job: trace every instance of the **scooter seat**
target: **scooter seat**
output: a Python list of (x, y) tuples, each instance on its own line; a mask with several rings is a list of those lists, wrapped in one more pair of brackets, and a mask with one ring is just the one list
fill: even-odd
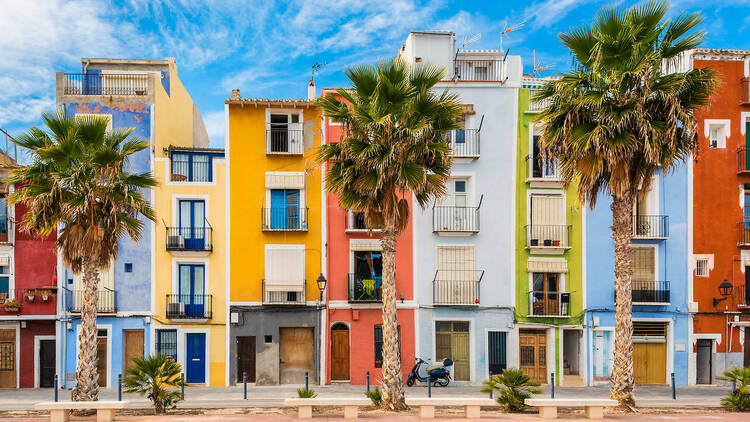
[(426, 368), (426, 372), (430, 373), (429, 372), (436, 369), (440, 369), (444, 368), (444, 365), (442, 364), (437, 364), (435, 365), (429, 366)]

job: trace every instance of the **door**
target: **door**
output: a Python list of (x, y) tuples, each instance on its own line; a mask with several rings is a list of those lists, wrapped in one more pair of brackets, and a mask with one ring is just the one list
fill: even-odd
[(124, 364), (125, 370), (136, 367), (135, 366), (134, 358), (143, 358), (144, 354), (144, 330), (123, 330), (124, 340)]
[(331, 359), (332, 363), (331, 374), (331, 379), (341, 381), (350, 380), (349, 340), (349, 332), (348, 327), (344, 324), (338, 323), (331, 328)]
[(302, 129), (299, 120), (299, 114), (270, 114), (270, 123), (268, 145), (267, 147), (269, 152), (286, 153), (302, 153)]
[(435, 355), (436, 363), (441, 362), (448, 357), (453, 361), (452, 374), (454, 380), (459, 381), (470, 381), (470, 349), (469, 322), (461, 321), (438, 321), (435, 326), (436, 328), (436, 348)]
[(546, 332), (541, 330), (521, 330), (519, 338), (519, 343), (520, 369), (530, 377), (532, 381), (537, 381), (541, 383), (547, 383), (547, 369), (546, 365), (547, 361)]
[(596, 330), (594, 333), (594, 348), (593, 377), (595, 381), (607, 381), (610, 377), (613, 360), (613, 356), (611, 348), (611, 331), (602, 331)]
[(309, 373), (314, 380), (314, 333), (313, 328), (280, 328), (280, 375), (279, 379), (281, 384), (302, 384), (305, 380), (305, 372)]
[(300, 229), (300, 191), (297, 189), (273, 189), (271, 192), (271, 211), (270, 221), (272, 229), (280, 230), (284, 229), (291, 230), (295, 230)]
[(708, 339), (697, 339), (697, 357), (696, 368), (697, 384), (712, 384), (712, 340)]
[(750, 121), (748, 121), (747, 123), (746, 121), (745, 142), (745, 170), (750, 169)]
[(54, 382), (56, 354), (55, 340), (40, 340), (39, 345), (39, 366), (38, 370), (39, 388), (54, 388)]
[[(750, 367), (750, 341), (745, 341), (744, 344), (744, 350), (743, 363), (744, 367)], [(750, 339), (750, 327), (745, 327), (745, 339)], [(746, 296), (746, 302), (747, 304), (750, 300), (750, 296)]]
[(186, 379), (187, 383), (205, 383), (205, 333), (186, 333)]
[(239, 383), (243, 381), (243, 373), (245, 373), (247, 377), (247, 382), (252, 383), (256, 382), (256, 340), (255, 336), (238, 336), (236, 340), (237, 348), (237, 382)]
[(666, 342), (655, 343), (633, 343), (633, 360), (634, 380), (635, 384), (666, 384)]
[(184, 304), (184, 313), (187, 318), (203, 318), (205, 314), (204, 311), (204, 266), (196, 264), (179, 264), (179, 302)]
[(506, 355), (506, 332), (490, 331), (488, 334), (488, 358), (489, 374), (499, 374), (506, 369), (507, 362)]
[(533, 273), (533, 282), (534, 282), (532, 299), (533, 303), (533, 315), (549, 315), (556, 316), (561, 315), (560, 308), (558, 284), (559, 273)]
[(107, 330), (98, 330), (97, 337), (97, 349), (96, 353), (97, 359), (97, 376), (98, 374), (97, 382), (98, 386), (103, 388), (107, 387), (108, 372), (107, 371), (107, 359), (108, 355), (107, 344)]
[(1, 196), (0, 199), (0, 243), (4, 242), (8, 242), (9, 237), (8, 232), (8, 228), (7, 205), (5, 196)]
[(179, 200), (179, 220), (180, 234), (184, 239), (185, 250), (204, 250), (205, 242), (205, 202), (202, 200)]
[(16, 346), (15, 329), (2, 329), (0, 332), (0, 388), (14, 388), (17, 386), (16, 379), (16, 369), (17, 365), (16, 352)]
[(382, 251), (354, 251), (354, 268), (353, 291), (354, 299), (360, 301), (379, 301), (381, 298), (382, 276)]

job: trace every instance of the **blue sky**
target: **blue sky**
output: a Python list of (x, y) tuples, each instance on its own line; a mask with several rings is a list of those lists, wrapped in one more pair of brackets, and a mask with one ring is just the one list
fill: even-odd
[[(240, 88), (244, 97), (296, 98), (305, 96), (311, 66), (315, 61), (328, 63), (315, 78), (318, 88), (346, 85), (342, 70), (349, 65), (375, 62), (381, 58), (393, 56), (412, 29), (438, 29), (455, 31), (459, 40), (481, 32), (482, 38), (470, 48), (499, 48), (499, 33), (505, 26), (525, 22), (523, 28), (511, 34), (504, 44), (511, 54), (521, 55), (527, 72), (531, 69), (533, 50), (539, 62), (554, 66), (547, 74), (566, 70), (570, 58), (556, 34), (590, 21), (598, 9), (613, 2), (583, 0), (481, 1), (423, 0), (316, 0), (310, 1), (160, 0), (74, 0), (0, 0), (0, 126), (15, 135), (38, 123), (40, 112), (54, 108), (55, 99), (54, 72), (80, 72), (80, 57), (95, 57), (157, 59), (167, 57), (176, 57), (180, 77), (202, 112), (214, 147), (224, 146), (223, 102), (233, 88)], [(702, 27), (707, 33), (705, 47), (750, 49), (750, 0), (724, 0), (705, 7), (706, 1), (690, 0), (672, 0), (671, 16), (686, 11), (701, 11), (706, 19)], [(619, 1), (624, 5), (635, 4), (631, 1)]]

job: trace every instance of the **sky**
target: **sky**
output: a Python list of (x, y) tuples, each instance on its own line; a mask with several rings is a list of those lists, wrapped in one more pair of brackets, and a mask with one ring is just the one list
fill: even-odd
[[(452, 30), (460, 41), (481, 33), (482, 37), (468, 48), (498, 49), (503, 28), (525, 23), (505, 39), (504, 46), (513, 55), (522, 56), (525, 72), (531, 71), (534, 52), (538, 63), (551, 66), (541, 77), (565, 71), (570, 65), (570, 55), (558, 39), (558, 34), (591, 21), (597, 10), (608, 5), (633, 5), (634, 1), (550, 0), (512, 1), (436, 0), (313, 0), (309, 1), (235, 0), (0, 0), (0, 127), (14, 135), (40, 124), (40, 113), (55, 108), (55, 72), (81, 72), (81, 57), (152, 59), (176, 57), (179, 77), (201, 111), (213, 146), (224, 147), (224, 102), (234, 88), (240, 88), (243, 97), (294, 98), (306, 97), (313, 63), (327, 63), (314, 78), (318, 88), (348, 86), (343, 70), (350, 65), (371, 64), (395, 55), (411, 30)], [(706, 32), (705, 47), (716, 48), (750, 49), (750, 0), (724, 0), (715, 3), (702, 0), (672, 0), (670, 17), (699, 10), (705, 18), (701, 28)]]

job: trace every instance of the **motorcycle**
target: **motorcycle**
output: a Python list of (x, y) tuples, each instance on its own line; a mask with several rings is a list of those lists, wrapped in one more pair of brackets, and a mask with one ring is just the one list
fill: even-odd
[(445, 387), (449, 384), (451, 377), (447, 367), (453, 366), (453, 361), (447, 357), (443, 362), (434, 365), (428, 366), (425, 369), (427, 376), (420, 376), (420, 370), (423, 365), (427, 365), (427, 362), (420, 358), (416, 358), (416, 363), (407, 378), (407, 386), (411, 387), (415, 385), (416, 381), (424, 382), (428, 382), (428, 378), (433, 385)]

